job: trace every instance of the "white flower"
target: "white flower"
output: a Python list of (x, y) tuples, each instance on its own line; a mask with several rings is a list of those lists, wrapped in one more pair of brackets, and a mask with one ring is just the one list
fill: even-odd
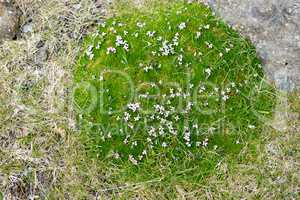
[(196, 32), (196, 39), (199, 39), (201, 36), (201, 32)]
[(185, 29), (186, 27), (186, 23), (185, 22), (181, 22), (183, 23), (179, 24), (178, 28), (181, 30)]
[(208, 24), (204, 26), (204, 29), (209, 29), (210, 27), (210, 25)]
[(136, 159), (131, 155), (129, 155), (129, 161), (133, 163), (131, 164), (137, 165), (138, 163)]
[(130, 114), (126, 112), (124, 114), (124, 120), (127, 121), (129, 120), (130, 116)]
[(182, 65), (183, 59), (183, 55), (181, 53), (178, 57), (179, 66), (180, 65)]
[(117, 37), (116, 35), (116, 46), (120, 46), (124, 44), (123, 38), (122, 37), (118, 35)]
[(188, 128), (189, 127), (184, 127), (185, 131), (184, 129), (184, 140), (188, 143), (190, 143), (190, 132)]
[(129, 51), (129, 47), (128, 43), (125, 42), (124, 47), (123, 45), (124, 50), (128, 52)]
[(166, 148), (167, 147), (167, 143), (165, 142), (163, 142), (162, 145), (163, 148)]
[(205, 42), (205, 43), (209, 49), (212, 49), (213, 48), (213, 44), (209, 43), (210, 42)]
[(173, 55), (175, 52), (173, 45), (174, 44), (170, 44), (169, 41), (165, 40), (164, 42), (163, 40), (162, 47), (161, 46), (160, 51), (164, 56)]
[(253, 125), (248, 125), (248, 128), (253, 129), (257, 128)]
[(205, 86), (201, 86), (199, 90), (199, 93), (203, 93), (206, 89)]
[(103, 81), (104, 79), (105, 78), (101, 75), (99, 78), (100, 81)]
[(208, 143), (208, 139), (206, 138), (202, 143), (203, 146), (206, 147), (207, 147)]
[(141, 118), (139, 115), (135, 117), (134, 118), (135, 121), (139, 121)]
[(211, 74), (211, 70), (212, 69), (208, 68), (206, 69), (205, 70), (206, 75), (207, 73), (207, 76), (208, 78)]
[(143, 22), (137, 22), (137, 24), (136, 24), (139, 28), (143, 28), (146, 24)]
[(194, 123), (193, 126), (193, 128), (198, 129), (198, 124)]
[(112, 54), (116, 53), (116, 48), (112, 47), (108, 47), (107, 50), (107, 54), (114, 53)]
[(112, 153), (112, 154), (115, 159), (119, 159), (120, 157), (119, 153), (115, 152)]
[(128, 108), (134, 112), (138, 111), (140, 108), (140, 103), (131, 103), (127, 105)]
[(148, 37), (153, 37), (154, 36), (156, 32), (154, 31), (148, 31), (147, 34)]
[(227, 101), (229, 98), (229, 96), (227, 95), (225, 95), (222, 97), (223, 101)]
[(91, 45), (89, 46), (88, 47), (86, 53), (86, 54), (89, 58), (91, 61), (94, 57), (93, 50), (93, 46)]
[(142, 155), (146, 155), (147, 153), (146, 149), (145, 151), (144, 149), (142, 152)]

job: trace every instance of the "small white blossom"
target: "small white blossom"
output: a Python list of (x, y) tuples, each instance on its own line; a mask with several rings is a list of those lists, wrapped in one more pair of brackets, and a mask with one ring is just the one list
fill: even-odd
[(86, 54), (89, 58), (91, 61), (94, 57), (93, 50), (93, 46), (91, 45), (89, 46), (88, 47), (86, 51)]
[(127, 105), (128, 108), (134, 112), (138, 111), (140, 108), (140, 103), (131, 103)]
[(208, 24), (204, 26), (205, 27), (203, 28), (208, 30), (210, 27), (210, 25)]
[(207, 147), (208, 145), (208, 139), (206, 138), (202, 143), (203, 147)]
[(148, 37), (153, 37), (154, 36), (156, 32), (154, 31), (148, 31), (147, 34)]
[(212, 71), (210, 70), (212, 69), (209, 68), (205, 69), (205, 71), (206, 75), (207, 73), (207, 77), (209, 77), (210, 76)]
[(116, 52), (116, 48), (112, 47), (108, 47), (107, 50), (107, 54), (113, 53), (114, 55)]
[(209, 49), (212, 49), (213, 48), (213, 44), (209, 43), (210, 42), (205, 42), (205, 43)]
[(183, 23), (179, 24), (178, 28), (181, 30), (185, 29), (186, 27), (186, 23), (185, 22), (181, 22)]
[(119, 153), (115, 152), (113, 152), (112, 155), (115, 159), (119, 159), (120, 157)]
[(126, 112), (124, 114), (124, 120), (127, 121), (129, 120), (130, 116), (130, 114)]
[(253, 125), (248, 125), (248, 128), (253, 129), (257, 128)]
[(129, 155), (129, 161), (133, 163), (131, 164), (137, 165), (138, 163), (136, 159), (131, 155)]
[(143, 28), (146, 24), (145, 22), (137, 22), (137, 24), (136, 24), (139, 28)]

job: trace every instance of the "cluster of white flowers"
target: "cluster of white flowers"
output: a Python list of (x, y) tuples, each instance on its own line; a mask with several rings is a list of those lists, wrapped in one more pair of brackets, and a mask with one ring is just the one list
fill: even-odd
[[(161, 49), (159, 49), (161, 53), (161, 55), (166, 56), (172, 55), (175, 54), (175, 49), (173, 48), (179, 45), (179, 33), (177, 33), (174, 35), (174, 39), (173, 37), (172, 42), (167, 41), (169, 40), (164, 40), (162, 43), (162, 47), (159, 48)], [(159, 39), (161, 39), (160, 37)]]
[(136, 112), (140, 109), (140, 103), (131, 103), (126, 106), (131, 110), (131, 111)]
[(150, 70), (154, 70), (154, 68), (152, 64), (146, 65), (145, 66), (142, 62), (141, 64), (140, 62), (139, 67), (140, 65), (141, 69), (142, 67), (145, 72), (149, 72)]
[(166, 41), (163, 41), (161, 49), (160, 47), (160, 52), (161, 52), (163, 56), (173, 55), (175, 53), (174, 49), (173, 44), (169, 43), (169, 41), (165, 40)]

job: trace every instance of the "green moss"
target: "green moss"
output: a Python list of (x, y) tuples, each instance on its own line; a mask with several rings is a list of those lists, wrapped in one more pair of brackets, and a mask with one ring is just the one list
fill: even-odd
[[(150, 13), (136, 12), (107, 20), (96, 33), (86, 38), (83, 53), (80, 57), (74, 73), (75, 81), (78, 84), (74, 90), (74, 100), (78, 116), (78, 124), (81, 130), (80, 139), (84, 144), (88, 155), (120, 168), (120, 172), (115, 177), (117, 181), (125, 180), (144, 181), (156, 179), (165, 180), (169, 183), (175, 181), (198, 182), (215, 168), (216, 164), (225, 156), (236, 155), (247, 141), (259, 137), (266, 119), (271, 116), (275, 100), (274, 89), (263, 80), (264, 74), (253, 46), (236, 32), (215, 17), (207, 7), (197, 4), (174, 3), (170, 6), (157, 9)], [(119, 46), (116, 45), (117, 36), (120, 36)]]

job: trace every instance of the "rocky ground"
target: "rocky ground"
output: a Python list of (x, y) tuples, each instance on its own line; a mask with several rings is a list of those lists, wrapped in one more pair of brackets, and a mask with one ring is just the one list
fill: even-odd
[(257, 48), (257, 50), (264, 63), (265, 69), (268, 74), (270, 79), (275, 81), (278, 88), (285, 90), (292, 90), (300, 87), (300, 0), (216, 0), (205, 0), (203, 1), (213, 8), (217, 14), (230, 24), (242, 32), (245, 36), (250, 38)]
[[(49, 0), (45, 1), (29, 0), (0, 0), (0, 186), (0, 192), (5, 194), (6, 199), (32, 199), (37, 196), (42, 199), (54, 197), (64, 199), (74, 199), (80, 188), (90, 193), (92, 200), (98, 193), (90, 189), (94, 183), (87, 186), (81, 184), (82, 179), (86, 176), (95, 175), (94, 182), (104, 185), (95, 173), (96, 166), (90, 165), (87, 171), (79, 171), (74, 164), (80, 152), (77, 143), (72, 138), (74, 123), (74, 118), (67, 98), (72, 78), (72, 68), (79, 50), (82, 38), (109, 14), (110, 0)], [(204, 187), (200, 187), (197, 193), (205, 199), (218, 199), (226, 193), (232, 198), (247, 199), (259, 198), (264, 199), (297, 199), (299, 195), (300, 180), (299, 175), (300, 167), (299, 158), (300, 106), (299, 94), (283, 92), (277, 111), (275, 122), (278, 131), (264, 133), (264, 139), (267, 145), (258, 144), (259, 156), (254, 160), (239, 163), (233, 169), (227, 166), (226, 162), (220, 165), (220, 173), (210, 178), (210, 184)], [(284, 91), (290, 91), (300, 87), (300, 0), (201, 0), (210, 5), (219, 15), (253, 41), (263, 62), (270, 79), (275, 81), (278, 88)], [(196, 192), (180, 191), (184, 198)], [(250, 155), (250, 149), (245, 149), (239, 157)], [(143, 0), (136, 0), (137, 5), (141, 6)]]

